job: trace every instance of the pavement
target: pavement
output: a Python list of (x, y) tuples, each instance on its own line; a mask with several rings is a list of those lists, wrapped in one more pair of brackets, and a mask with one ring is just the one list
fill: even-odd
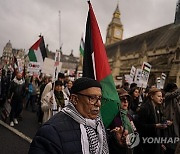
[(40, 126), (38, 123), (38, 119), (37, 114), (28, 110), (23, 109), (22, 114), (22, 118), (23, 119), (19, 120), (19, 124), (12, 127), (9, 126), (9, 121), (8, 119), (7, 123), (3, 122), (1, 118), (0, 120), (0, 154), (27, 154), (29, 149), (30, 144), (37, 131)]

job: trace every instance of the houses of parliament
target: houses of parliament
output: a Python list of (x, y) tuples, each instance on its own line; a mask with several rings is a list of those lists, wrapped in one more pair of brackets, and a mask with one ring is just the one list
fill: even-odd
[(122, 39), (124, 28), (123, 30), (123, 25), (121, 21), (120, 12), (118, 5), (113, 14), (112, 20), (108, 26), (107, 30), (105, 46), (106, 46), (106, 50), (109, 61), (110, 67), (111, 65), (112, 74), (116, 83), (118, 83), (118, 78), (122, 77), (126, 74), (129, 74), (132, 66), (137, 68), (141, 68), (143, 62), (148, 62), (152, 66), (149, 78), (149, 85), (156, 84), (156, 78), (161, 76), (161, 73), (165, 73), (167, 75), (166, 79), (166, 83), (169, 82), (173, 82), (180, 86), (180, 0), (177, 3), (175, 14), (175, 18), (173, 23), (160, 27), (126, 39)]
[[(157, 77), (160, 77), (162, 73), (166, 73), (166, 83), (171, 82), (176, 83), (180, 88), (180, 0), (177, 3), (175, 14), (174, 22), (152, 30), (143, 33), (123, 40), (123, 24), (121, 21), (121, 16), (118, 4), (114, 12), (112, 19), (107, 28), (106, 40), (105, 45), (108, 58), (114, 80), (117, 85), (120, 81), (118, 80), (121, 79), (126, 75), (129, 74), (132, 66), (136, 68), (141, 68), (143, 62), (147, 62), (152, 66), (149, 78), (148, 84), (151, 85), (155, 84)], [(0, 65), (10, 64), (13, 63), (13, 54), (18, 58), (25, 58), (25, 50), (13, 50), (10, 41), (9, 41), (4, 48), (2, 57), (0, 59)], [(75, 70), (78, 63), (79, 58), (72, 54), (61, 56), (61, 61), (63, 64), (62, 69), (67, 70), (71, 69)], [(54, 60), (54, 53), (48, 52), (48, 57)], [(82, 66), (79, 64), (78, 70), (82, 70)]]

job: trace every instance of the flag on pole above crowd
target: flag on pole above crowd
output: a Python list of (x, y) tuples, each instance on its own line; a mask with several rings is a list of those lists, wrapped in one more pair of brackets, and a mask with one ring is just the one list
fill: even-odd
[(29, 61), (36, 62), (40, 62), (42, 65), (44, 60), (46, 56), (47, 58), (47, 54), (46, 50), (43, 36), (39, 36), (41, 37), (36, 41), (38, 42), (35, 42), (29, 50), (28, 57), (29, 57)]
[(102, 98), (103, 96), (101, 103), (102, 103), (101, 108), (101, 114), (105, 127), (108, 127), (113, 120), (116, 115), (117, 115), (120, 101), (118, 96), (111, 72), (106, 53), (104, 45), (102, 39), (101, 35), (92, 6), (90, 2), (88, 2), (89, 4), (89, 9), (86, 26), (85, 49), (84, 47), (83, 71), (83, 76), (95, 79), (99, 81), (102, 87)]
[(83, 56), (84, 56), (84, 41), (82, 36), (81, 38), (79, 50), (80, 50), (80, 55)]

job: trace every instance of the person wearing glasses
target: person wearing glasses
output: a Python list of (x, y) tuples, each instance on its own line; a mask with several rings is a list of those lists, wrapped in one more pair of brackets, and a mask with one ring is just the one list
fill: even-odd
[(71, 90), (70, 103), (69, 101), (68, 105), (55, 115), (48, 121), (39, 129), (30, 146), (29, 154), (39, 154), (43, 153), (60, 154), (90, 154), (109, 154), (109, 150), (108, 148), (105, 129), (102, 121), (99, 114), (100, 112), (102, 94), (101, 90), (101, 86), (99, 82), (93, 79), (82, 77), (75, 81)]
[[(131, 117), (128, 113), (128, 108), (130, 96), (126, 90), (122, 88), (118, 89), (117, 90), (121, 103), (120, 102), (119, 112), (114, 119), (109, 128), (110, 128), (110, 132), (109, 145), (109, 150), (110, 154), (114, 154), (118, 153), (123, 154), (131, 154), (133, 153), (133, 149), (130, 147), (128, 145), (126, 141), (127, 141), (127, 138), (128, 134), (134, 133), (136, 132), (136, 128), (133, 122)], [(123, 130), (121, 137), (119, 138), (116, 132), (117, 129), (119, 129)]]

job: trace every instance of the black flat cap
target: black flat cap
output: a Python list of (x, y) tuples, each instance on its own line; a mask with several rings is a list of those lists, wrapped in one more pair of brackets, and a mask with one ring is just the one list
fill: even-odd
[(102, 88), (99, 82), (96, 80), (90, 78), (84, 77), (77, 79), (73, 84), (72, 88), (71, 89), (71, 93), (74, 94), (75, 94), (83, 90), (93, 87), (98, 87), (102, 89)]

